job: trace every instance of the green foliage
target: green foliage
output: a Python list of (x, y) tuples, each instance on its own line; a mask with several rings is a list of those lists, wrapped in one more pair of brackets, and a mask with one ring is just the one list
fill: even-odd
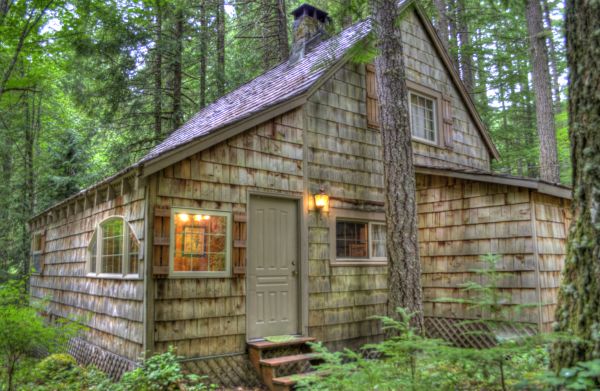
[[(202, 383), (205, 378), (194, 375), (185, 375), (172, 346), (168, 352), (158, 355), (153, 356), (143, 361), (140, 367), (123, 375), (120, 381), (113, 386), (111, 390), (118, 391), (159, 391), (180, 390), (197, 391), (210, 389)], [(210, 390), (215, 387), (211, 385)]]
[(0, 361), (2, 365), (8, 391), (12, 391), (14, 375), (18, 371), (20, 363), (26, 358), (40, 352), (56, 352), (65, 346), (67, 341), (78, 333), (81, 328), (77, 323), (64, 319), (49, 322), (38, 313), (45, 307), (45, 302), (35, 302), (31, 305), (26, 301), (25, 281), (11, 281), (0, 285)]
[(75, 391), (96, 391), (106, 390), (113, 385), (109, 378), (101, 371), (92, 366), (87, 368), (78, 365), (73, 357), (67, 354), (62, 353), (51, 355), (45, 358), (36, 365), (30, 380), (27, 383), (26, 388), (32, 391), (50, 391), (54, 390)]
[(40, 361), (35, 365), (30, 363), (34, 370), (29, 369), (27, 374), (21, 373), (18, 390), (25, 389), (33, 391), (54, 391), (58, 389), (68, 391), (187, 391), (199, 391), (216, 389), (215, 385), (206, 386), (203, 382), (207, 378), (202, 376), (184, 374), (177, 356), (172, 348), (168, 352), (153, 356), (143, 362), (141, 366), (130, 372), (124, 374), (120, 380), (116, 382), (111, 381), (104, 373), (93, 366), (85, 367), (78, 365), (73, 357), (67, 354), (53, 354)]
[(353, 389), (402, 390), (493, 390), (514, 389), (520, 387), (527, 379), (531, 379), (527, 386), (535, 385), (539, 374), (546, 367), (548, 359), (546, 350), (539, 344), (534, 344), (525, 340), (505, 342), (494, 348), (478, 350), (453, 347), (443, 341), (420, 336), (410, 325), (411, 314), (399, 308), (400, 321), (385, 317), (380, 317), (386, 329), (392, 331), (395, 335), (378, 344), (366, 345), (361, 353), (351, 351), (331, 352), (320, 345), (313, 345), (315, 350), (325, 362), (316, 368), (323, 376), (315, 375), (299, 379), (300, 389), (311, 390), (346, 390)]
[(545, 380), (547, 385), (568, 390), (600, 390), (600, 359), (596, 359), (590, 361), (580, 362), (574, 367), (561, 369), (558, 375), (551, 373), (545, 374)]
[(481, 258), (481, 267), (473, 271), (481, 283), (472, 281), (461, 287), (467, 299), (446, 299), (440, 301), (467, 304), (471, 311), (487, 314), (487, 319), (462, 322), (485, 327), (477, 327), (480, 331), (471, 333), (498, 342), (495, 346), (485, 349), (458, 348), (438, 339), (431, 339), (419, 334), (410, 325), (412, 315), (399, 308), (399, 321), (386, 317), (377, 317), (390, 337), (378, 344), (366, 345), (360, 354), (349, 350), (333, 353), (318, 344), (315, 348), (325, 362), (316, 368), (327, 376), (311, 376), (299, 382), (305, 389), (328, 390), (363, 389), (394, 390), (470, 389), (477, 390), (503, 390), (548, 385), (540, 380), (539, 375), (547, 367), (548, 361), (546, 346), (551, 339), (545, 335), (525, 336), (521, 333), (506, 335), (503, 326), (510, 325), (512, 330), (520, 330), (520, 325), (512, 320), (522, 306), (509, 305), (508, 297), (500, 288), (500, 283), (506, 274), (497, 271), (498, 256), (488, 255)]

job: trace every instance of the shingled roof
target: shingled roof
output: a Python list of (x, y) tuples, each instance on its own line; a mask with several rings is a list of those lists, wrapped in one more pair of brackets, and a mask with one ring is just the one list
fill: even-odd
[(244, 119), (305, 92), (335, 63), (341, 59), (351, 47), (365, 38), (371, 28), (370, 20), (366, 20), (355, 24), (334, 37), (322, 42), (313, 49), (302, 59), (291, 65), (286, 61), (268, 71), (219, 99), (201, 110), (183, 125), (150, 151), (139, 163), (143, 163), (197, 139), (210, 134), (226, 126)]

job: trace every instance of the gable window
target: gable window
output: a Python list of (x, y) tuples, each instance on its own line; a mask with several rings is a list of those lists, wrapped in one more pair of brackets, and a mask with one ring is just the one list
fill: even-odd
[(230, 259), (231, 237), (230, 229), (231, 225), (231, 214), (225, 212), (190, 209), (173, 209), (171, 230), (170, 269), (171, 275), (185, 277), (223, 277), (230, 275), (231, 265)]
[(105, 276), (115, 276), (138, 275), (139, 271), (139, 242), (133, 231), (127, 222), (121, 217), (110, 217), (98, 225), (88, 246), (88, 275)]
[(386, 229), (383, 213), (335, 209), (332, 213), (333, 221), (330, 229), (331, 257), (332, 264), (364, 264), (383, 263), (387, 262), (386, 235)]
[[(451, 97), (423, 85), (406, 80), (406, 84), (408, 91), (408, 101), (411, 131), (412, 136), (415, 141), (449, 149), (453, 149), (454, 128), (454, 118)], [(366, 111), (368, 128), (380, 128), (379, 106), (378, 102), (375, 69), (373, 65), (367, 64), (366, 69)]]
[(32, 235), (31, 254), (31, 266), (33, 269), (33, 273), (38, 274), (42, 272), (43, 266), (43, 255), (44, 249), (45, 235), (41, 232), (37, 232)]
[(412, 91), (409, 91), (409, 97), (410, 117), (411, 133), (414, 138), (433, 143), (437, 143), (437, 102), (432, 98), (430, 98)]

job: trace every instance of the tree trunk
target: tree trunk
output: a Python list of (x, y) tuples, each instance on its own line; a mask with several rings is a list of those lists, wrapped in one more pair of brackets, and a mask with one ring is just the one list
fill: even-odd
[(224, 0), (218, 0), (216, 15), (217, 33), (217, 65), (216, 70), (217, 92), (220, 98), (225, 94), (225, 19)]
[(421, 270), (418, 252), (416, 208), (416, 188), (408, 108), (408, 102), (401, 33), (399, 25), (399, 11), (395, 0), (372, 0), (371, 5), (379, 54), (375, 61), (383, 151), (385, 194), (385, 207), (387, 231), (388, 279), (388, 315), (397, 318), (396, 308), (402, 307), (410, 312), (414, 312), (413, 325), (419, 330), (423, 329)]
[(559, 184), (560, 179), (557, 148), (550, 75), (549, 72), (548, 57), (542, 21), (542, 14), (539, 0), (527, 0), (526, 13), (528, 32), (530, 39), (530, 45), (532, 68), (532, 75), (535, 95), (537, 127), (540, 144), (540, 179)]
[(155, 32), (154, 71), (154, 132), (157, 140), (161, 138), (162, 134), (162, 56), (162, 15), (161, 0), (156, 0), (155, 5), (156, 19)]
[[(25, 100), (24, 147), (23, 145), (24, 155), (24, 184), (22, 192), (22, 216), (26, 219), (34, 214), (35, 200), (34, 196), (35, 192), (35, 179), (34, 164), (35, 146), (40, 126), (41, 104), (41, 95), (38, 103), (36, 100), (36, 95), (32, 93), (26, 93)], [(28, 275), (30, 271), (30, 264), (29, 260), (30, 252), (30, 245), (29, 235), (25, 232), (22, 236), (23, 275)]]
[(558, 80), (559, 76), (558, 72), (556, 54), (556, 47), (555, 47), (549, 7), (547, 0), (542, 0), (543, 9), (545, 26), (548, 32), (548, 44), (550, 64), (550, 69), (552, 77), (552, 82), (554, 93), (555, 112), (560, 112), (561, 108), (560, 85)]
[(600, 72), (598, 66), (600, 55), (600, 38), (597, 32), (600, 31), (600, 3), (583, 0), (567, 0), (566, 5), (566, 18), (565, 23), (568, 66), (570, 70), (568, 90), (569, 96), (569, 128), (573, 166), (573, 198), (572, 202), (573, 220), (569, 235), (562, 287), (559, 294), (557, 314), (557, 330), (580, 340), (562, 341), (556, 344), (552, 352), (552, 365), (555, 370), (574, 366), (577, 362), (600, 358), (600, 340), (599, 336), (600, 314), (600, 134), (600, 96), (597, 89), (600, 84)]
[(200, 4), (200, 62), (199, 77), (200, 81), (199, 102), (199, 107), (200, 109), (206, 106), (206, 101), (207, 59), (207, 42), (208, 38), (207, 29), (206, 0), (201, 0)]
[(466, 13), (465, 0), (458, 0), (458, 5), (456, 14), (457, 18), (458, 32), (458, 44), (460, 51), (460, 55), (459, 59), (460, 63), (460, 72), (461, 78), (469, 94), (472, 95), (473, 91), (473, 64), (469, 28), (467, 21), (468, 18)]
[[(449, 35), (452, 41), (448, 43), (448, 50), (454, 66), (457, 71), (460, 72), (459, 63), (458, 50), (455, 49), (458, 44), (458, 36), (457, 19), (456, 0), (448, 0), (447, 4), (448, 12), (448, 27)], [(456, 45), (453, 49), (451, 46), (452, 44)]]
[(182, 91), (182, 67), (183, 45), (183, 25), (184, 17), (183, 10), (179, 4), (175, 12), (174, 40), (175, 46), (174, 44), (173, 73), (173, 85), (172, 108), (172, 130), (178, 129), (181, 125), (183, 121), (183, 114), (181, 105)]
[(286, 7), (285, 0), (275, 0), (275, 9), (277, 25), (278, 55), (278, 62), (281, 62), (288, 58), (289, 50), (287, 28), (287, 20)]
[(449, 44), (448, 35), (449, 25), (447, 13), (447, 7), (446, 0), (434, 0), (434, 4), (436, 8), (438, 14), (435, 25), (437, 33), (445, 49), (449, 52)]

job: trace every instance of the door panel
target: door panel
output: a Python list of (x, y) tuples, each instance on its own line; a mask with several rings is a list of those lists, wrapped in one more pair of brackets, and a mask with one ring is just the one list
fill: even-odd
[(252, 196), (250, 200), (250, 209), (248, 239), (247, 302), (247, 315), (248, 323), (247, 338), (252, 339), (275, 335), (298, 334), (298, 294), (297, 290), (298, 240), (298, 218), (297, 204), (296, 200), (257, 196)]

